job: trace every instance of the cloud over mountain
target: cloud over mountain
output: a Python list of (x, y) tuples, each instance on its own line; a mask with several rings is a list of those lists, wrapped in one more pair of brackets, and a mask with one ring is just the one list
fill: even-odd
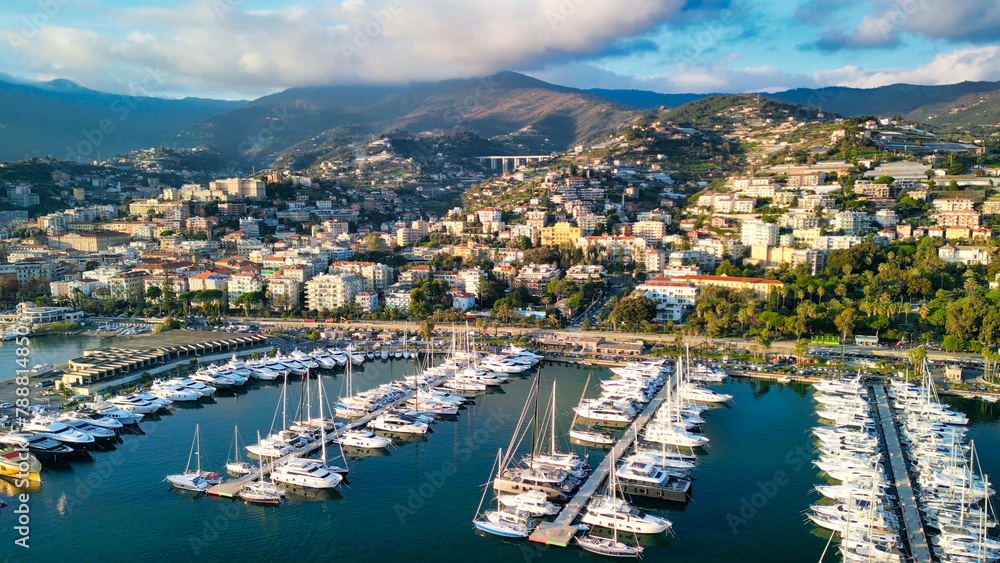
[[(682, 12), (684, 0), (617, 0), (613, 3), (588, 0), (508, 0), (500, 4), (492, 0), (370, 0), (323, 1), (267, 10), (248, 10), (237, 0), (198, 0), (177, 6), (130, 9), (103, 8), (113, 30), (104, 32), (59, 25), (44, 26), (19, 46), (19, 53), (29, 58), (37, 74), (63, 76), (106, 88), (117, 75), (129, 82), (151, 71), (170, 77), (170, 81), (196, 89), (266, 92), (282, 87), (322, 83), (396, 82), (480, 75), (504, 69), (616, 52), (616, 46), (629, 50), (652, 48), (648, 42), (627, 43)], [(17, 31), (6, 31), (8, 42), (17, 38)], [(121, 89), (122, 78), (110, 87)]]

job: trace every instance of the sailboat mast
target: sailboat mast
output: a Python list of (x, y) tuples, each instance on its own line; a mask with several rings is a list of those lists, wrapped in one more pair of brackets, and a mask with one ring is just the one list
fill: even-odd
[(555, 455), (556, 453), (555, 438), (556, 412), (556, 382), (554, 379), (552, 386), (552, 398), (551, 417), (550, 440), (550, 454)]
[(531, 453), (533, 460), (537, 452), (537, 443), (538, 439), (537, 435), (538, 419), (537, 415), (538, 413), (538, 400), (540, 377), (540, 367), (537, 373), (534, 386), (535, 390), (532, 423), (532, 444)]
[(196, 448), (195, 453), (197, 461), (197, 472), (200, 476), (201, 472), (200, 457), (200, 429), (198, 424), (196, 424), (195, 438), (196, 442)]
[(348, 346), (347, 351), (348, 360), (346, 364), (346, 393), (347, 397), (350, 397), (352, 393), (352, 371), (353, 357), (352, 359), (353, 346)]
[(286, 369), (284, 377), (282, 391), (282, 431), (287, 427), (287, 392), (288, 372)]
[(321, 455), (322, 463), (325, 467), (327, 463), (327, 454), (326, 449), (327, 443), (325, 427), (326, 421), (325, 423), (323, 404), (323, 397), (322, 374), (318, 372), (317, 376), (319, 411), (319, 415), (321, 430)]

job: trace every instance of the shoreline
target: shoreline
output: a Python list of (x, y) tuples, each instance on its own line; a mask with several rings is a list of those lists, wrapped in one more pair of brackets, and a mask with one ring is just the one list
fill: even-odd
[[(641, 360), (650, 356), (638, 356), (614, 358), (581, 358), (577, 356), (566, 356), (543, 353), (542, 361), (584, 367), (620, 367), (631, 361)], [(725, 371), (730, 377), (771, 381), (782, 383), (796, 383), (812, 385), (828, 378), (804, 376), (793, 374), (776, 374), (753, 371)], [(53, 386), (42, 388), (36, 386), (38, 382), (60, 378), (67, 363), (54, 370), (55, 375), (47, 374), (38, 378), (31, 378), (29, 399), (33, 405), (52, 403), (57, 399), (61, 403), (66, 397), (57, 392), (47, 395), (43, 393), (54, 390)], [(961, 397), (966, 399), (981, 400), (987, 396), (1000, 398), (1000, 393), (978, 392), (938, 388), (938, 394)], [(16, 386), (13, 378), (0, 381), (0, 402), (14, 402)], [(446, 350), (430, 350), (435, 354), (446, 353)], [(140, 338), (147, 335), (135, 335)], [(886, 374), (886, 379), (893, 379)], [(83, 334), (78, 331), (72, 334)]]

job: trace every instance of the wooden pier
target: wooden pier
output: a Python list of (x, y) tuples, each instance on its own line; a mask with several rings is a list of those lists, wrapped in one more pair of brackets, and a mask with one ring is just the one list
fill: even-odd
[(901, 447), (897, 428), (892, 411), (889, 407), (885, 388), (882, 383), (877, 383), (872, 386), (877, 405), (877, 415), (879, 419), (895, 484), (900, 510), (902, 514), (905, 535), (912, 560), (921, 562), (931, 561), (931, 554), (907, 467), (907, 462)]
[(590, 500), (599, 490), (613, 470), (612, 459), (620, 459), (637, 438), (639, 432), (648, 422), (666, 398), (669, 392), (676, 384), (676, 375), (672, 375), (666, 383), (628, 428), (612, 449), (613, 455), (606, 456), (581, 485), (577, 492), (560, 512), (553, 521), (540, 523), (529, 537), (530, 541), (563, 547), (567, 547), (579, 530), (573, 523)]

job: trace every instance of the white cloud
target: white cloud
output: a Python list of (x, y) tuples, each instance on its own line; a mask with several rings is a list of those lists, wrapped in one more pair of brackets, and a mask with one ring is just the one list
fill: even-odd
[[(958, 43), (994, 42), (1000, 34), (1000, 4), (995, 0), (875, 0), (870, 11), (856, 28), (849, 32), (836, 27), (828, 29), (814, 45), (820, 49), (829, 50), (894, 47), (900, 44), (902, 34), (907, 33), (933, 39), (942, 39)], [(819, 4), (826, 4), (830, 0), (813, 0)]]
[(664, 93), (731, 93), (777, 91), (802, 86), (814, 86), (813, 78), (807, 75), (786, 73), (769, 66), (733, 68), (727, 66), (711, 64), (700, 65), (696, 64), (686, 65), (678, 72), (643, 76), (633, 76), (621, 75), (588, 63), (573, 63), (566, 65), (561, 65), (529, 73), (538, 78), (561, 84), (584, 88), (634, 89), (654, 91)]
[(870, 70), (855, 66), (847, 66), (837, 69), (815, 73), (815, 79), (818, 83), (852, 87), (869, 88), (898, 83), (923, 84), (950, 84), (965, 81), (993, 81), (1000, 80), (1000, 46), (987, 46), (962, 49), (938, 55), (932, 61), (912, 69), (878, 69)]
[(151, 68), (168, 75), (172, 84), (198, 91), (241, 91), (258, 94), (289, 86), (337, 82), (395, 82), (481, 75), (509, 68), (521, 68), (555, 60), (595, 55), (623, 38), (640, 36), (679, 12), (685, 0), (508, 0), (501, 6), (491, 0), (351, 0), (347, 2), (324, 1), (263, 12), (244, 10), (236, 0), (198, 0), (171, 8), (105, 9), (112, 29), (101, 28), (102, 34), (68, 27), (45, 27), (20, 49), (37, 74), (57, 73), (91, 86), (115, 89), (112, 73), (139, 75)]

